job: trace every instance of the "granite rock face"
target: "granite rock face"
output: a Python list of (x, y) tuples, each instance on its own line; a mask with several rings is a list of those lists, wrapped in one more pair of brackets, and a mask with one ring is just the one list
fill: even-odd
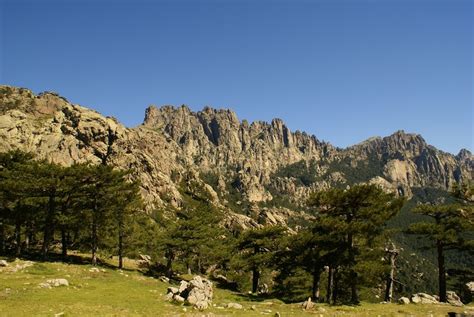
[(149, 209), (171, 206), (179, 209), (184, 201), (179, 188), (183, 186), (204, 188), (206, 198), (219, 208), (227, 211), (226, 225), (244, 228), (266, 224), (287, 222), (289, 218), (305, 219), (304, 202), (311, 191), (336, 185), (366, 182), (376, 183), (389, 191), (394, 191), (401, 195), (410, 196), (414, 187), (433, 187), (447, 190), (456, 182), (471, 179), (474, 168), (473, 155), (464, 149), (456, 156), (440, 151), (426, 143), (422, 136), (399, 131), (388, 137), (371, 139), (345, 149), (340, 149), (300, 131), (293, 132), (278, 118), (269, 123), (257, 121), (250, 124), (245, 120), (240, 121), (232, 110), (206, 108), (195, 113), (187, 107), (164, 106), (160, 108), (152, 106), (146, 109), (144, 123), (138, 127), (128, 128), (112, 117), (106, 117), (90, 109), (71, 103), (56, 93), (48, 92), (36, 95), (27, 89), (0, 85), (0, 151), (19, 149), (35, 153), (38, 158), (45, 158), (64, 165), (86, 162), (111, 164), (121, 169), (133, 169), (132, 177), (141, 181), (141, 192)]

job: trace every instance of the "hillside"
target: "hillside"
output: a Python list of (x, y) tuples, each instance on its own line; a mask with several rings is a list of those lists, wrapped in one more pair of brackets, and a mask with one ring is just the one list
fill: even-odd
[[(187, 306), (171, 303), (164, 300), (167, 288), (173, 285), (145, 275), (138, 271), (134, 261), (127, 261), (125, 270), (119, 270), (107, 263), (98, 269), (88, 265), (47, 262), (41, 263), (17, 260), (9, 263), (9, 267), (0, 268), (0, 288), (1, 316), (89, 316), (93, 315), (108, 316), (221, 316), (274, 316), (277, 312), (282, 316), (353, 316), (375, 316), (379, 315), (390, 316), (406, 315), (415, 316), (444, 316), (449, 312), (472, 312), (472, 306), (456, 307), (445, 305), (423, 305), (371, 304), (365, 303), (358, 307), (346, 306), (331, 306), (321, 303), (312, 311), (302, 311), (300, 304), (286, 304), (274, 298), (263, 299), (216, 288), (212, 306), (204, 315)], [(66, 278), (70, 285), (48, 288), (40, 287), (47, 279)], [(238, 303), (242, 305), (242, 309), (224, 308), (227, 303)]]
[[(225, 215), (223, 224), (234, 231), (267, 225), (283, 225), (295, 229), (313, 218), (313, 211), (305, 204), (311, 191), (366, 182), (378, 184), (386, 190), (411, 199), (398, 216), (391, 220), (391, 228), (404, 229), (417, 218), (410, 210), (418, 202), (426, 202), (443, 199), (454, 183), (470, 181), (474, 170), (473, 156), (468, 150), (461, 150), (457, 156), (443, 152), (427, 144), (421, 136), (398, 131), (387, 137), (376, 137), (344, 149), (337, 148), (301, 131), (291, 132), (279, 118), (269, 123), (240, 121), (232, 110), (218, 110), (207, 107), (195, 113), (185, 106), (148, 107), (143, 124), (129, 129), (113, 118), (104, 116), (91, 109), (72, 103), (55, 93), (47, 92), (36, 95), (28, 89), (0, 85), (0, 139), (0, 152), (16, 149), (34, 153), (37, 158), (44, 158), (66, 166), (76, 163), (86, 162), (109, 165), (132, 172), (131, 177), (140, 181), (140, 189), (147, 212), (163, 216), (182, 210), (194, 200), (205, 199)], [(409, 294), (420, 291), (434, 292), (436, 288), (434, 256), (433, 252), (418, 249), (424, 242), (398, 232), (395, 237), (397, 243), (402, 249), (400, 259), (401, 294)], [(447, 261), (458, 268), (469, 268), (472, 258), (456, 258)]]

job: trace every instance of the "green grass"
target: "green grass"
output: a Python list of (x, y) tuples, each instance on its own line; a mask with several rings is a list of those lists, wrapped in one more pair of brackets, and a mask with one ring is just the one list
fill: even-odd
[[(448, 311), (462, 312), (467, 310), (474, 310), (472, 306), (461, 308), (444, 305), (409, 305), (403, 306), (395, 304), (364, 304), (355, 307), (345, 306), (328, 306), (324, 304), (318, 304), (317, 309), (308, 312), (302, 311), (298, 304), (287, 304), (275, 299), (261, 299), (216, 288), (212, 308), (200, 313), (188, 306), (181, 306), (164, 301), (163, 297), (169, 285), (151, 277), (143, 276), (131, 263), (122, 271), (108, 267), (100, 267), (101, 272), (90, 272), (91, 265), (80, 265), (55, 262), (36, 263), (32, 266), (16, 272), (0, 269), (0, 316), (52, 316), (62, 312), (66, 316), (266, 316), (273, 316), (277, 312), (284, 316), (445, 316)], [(38, 284), (52, 278), (65, 278), (70, 282), (70, 287), (58, 287), (50, 289), (39, 288)], [(243, 310), (223, 309), (223, 305), (230, 302), (236, 302), (243, 305)], [(10, 263), (10, 267), (25, 261), (17, 260)]]

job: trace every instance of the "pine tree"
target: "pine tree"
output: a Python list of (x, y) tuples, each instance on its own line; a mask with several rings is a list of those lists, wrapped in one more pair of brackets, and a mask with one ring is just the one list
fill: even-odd
[(87, 212), (85, 214), (89, 222), (90, 230), (91, 264), (97, 265), (97, 253), (100, 242), (100, 233), (106, 230), (107, 226), (111, 226), (111, 220), (113, 217), (113, 212), (120, 204), (123, 199), (122, 195), (117, 195), (116, 190), (123, 184), (124, 180), (125, 172), (121, 171), (116, 171), (112, 167), (104, 165), (89, 166), (84, 175), (82, 191), (84, 192), (84, 208)]
[(281, 245), (280, 242), (285, 232), (284, 228), (277, 226), (272, 226), (270, 227), (266, 227), (245, 231), (240, 238), (237, 247), (240, 252), (239, 256), (243, 261), (243, 267), (252, 272), (252, 293), (257, 293), (262, 268), (266, 268), (271, 266), (273, 257), (279, 249)]
[(315, 193), (309, 198), (309, 205), (315, 207), (320, 215), (320, 226), (332, 229), (335, 233), (334, 238), (340, 246), (340, 252), (334, 262), (343, 263), (348, 270), (348, 276), (350, 287), (350, 302), (356, 304), (359, 302), (358, 291), (358, 283), (360, 278), (357, 271), (358, 258), (365, 247), (371, 247), (377, 239), (383, 232), (387, 221), (391, 218), (401, 209), (404, 200), (400, 198), (395, 198), (394, 194), (390, 193), (385, 193), (379, 186), (362, 184), (363, 185), (356, 185), (346, 190), (335, 188)]
[(28, 198), (28, 194), (25, 190), (29, 181), (25, 176), (25, 170), (28, 170), (27, 166), (32, 163), (33, 155), (28, 153), (17, 150), (13, 150), (5, 153), (0, 153), (0, 254), (5, 253), (5, 235), (7, 224), (14, 225), (15, 256), (19, 256), (21, 252), (21, 231), (22, 227), (30, 218), (34, 206), (31, 205), (32, 201)]
[(454, 249), (461, 251), (473, 252), (474, 248), (474, 241), (472, 237), (474, 233), (474, 209), (470, 199), (471, 195), (459, 194), (459, 191), (455, 191), (454, 195), (462, 200), (457, 203), (439, 205), (433, 204), (421, 204), (413, 210), (416, 213), (427, 216), (427, 221), (419, 222), (411, 225), (407, 232), (413, 234), (422, 235), (426, 237), (432, 242), (432, 246), (436, 249), (438, 265), (438, 282), (440, 302), (447, 302), (446, 285), (446, 265), (445, 263), (446, 251)]

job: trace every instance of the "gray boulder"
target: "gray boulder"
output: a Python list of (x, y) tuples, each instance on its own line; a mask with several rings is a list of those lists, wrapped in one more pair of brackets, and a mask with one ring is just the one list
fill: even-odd
[(168, 300), (173, 300), (180, 303), (185, 303), (191, 305), (197, 309), (202, 310), (207, 309), (211, 304), (213, 296), (213, 286), (210, 281), (199, 276), (195, 276), (190, 282), (181, 281), (179, 287), (168, 287), (168, 291), (165, 297)]
[(174, 295), (173, 298), (173, 300), (179, 303), (183, 303), (185, 302), (185, 298), (181, 297), (183, 296), (178, 295)]
[(7, 267), (8, 266), (8, 262), (4, 260), (0, 260), (0, 267)]
[(229, 303), (225, 305), (226, 308), (241, 309), (244, 307), (240, 304), (236, 303)]
[(447, 291), (447, 302), (452, 305), (455, 306), (463, 306), (463, 304), (461, 301), (460, 297), (453, 291)]
[(68, 280), (61, 278), (57, 279), (50, 279), (45, 282), (49, 284), (53, 287), (65, 286), (69, 286), (69, 284)]
[(406, 297), (402, 297), (398, 299), (398, 303), (400, 304), (407, 305), (405, 304), (410, 304), (410, 299)]
[(411, 298), (411, 302), (417, 304), (434, 304), (438, 303), (438, 301), (434, 296), (424, 293), (416, 293), (418, 294), (413, 294)]
[(314, 308), (314, 304), (311, 299), (311, 297), (309, 297), (306, 301), (302, 303), (302, 308), (306, 310), (310, 310), (310, 309)]
[(472, 281), (467, 283), (466, 284), (467, 288), (469, 289), (471, 293), (474, 293), (474, 281)]

